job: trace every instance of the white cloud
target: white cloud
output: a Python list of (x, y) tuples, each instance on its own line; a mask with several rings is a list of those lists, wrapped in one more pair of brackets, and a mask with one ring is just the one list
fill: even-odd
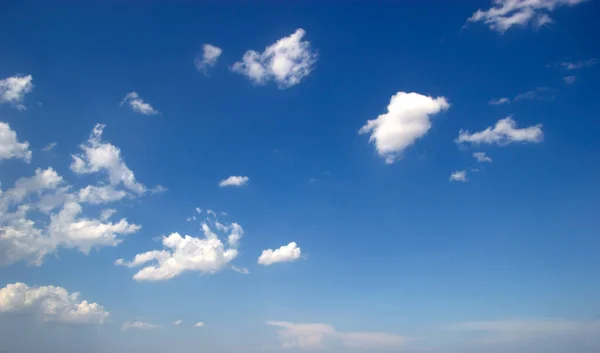
[(263, 84), (271, 80), (275, 81), (281, 89), (286, 88), (296, 85), (301, 82), (303, 78), (309, 75), (312, 70), (317, 58), (317, 53), (311, 50), (310, 42), (301, 40), (306, 34), (303, 29), (297, 29), (294, 33), (289, 36), (280, 39), (275, 43), (265, 48), (264, 52), (259, 53), (251, 49), (245, 53), (241, 62), (236, 62), (232, 67), (232, 71), (243, 74), (256, 84)]
[(547, 87), (541, 86), (543, 87), (537, 87), (533, 90), (518, 94), (512, 99), (505, 97), (498, 99), (493, 99), (488, 102), (492, 105), (499, 105), (526, 100), (532, 100), (536, 99), (540, 100), (553, 99), (553, 98), (550, 94), (555, 91)]
[(151, 324), (146, 322), (140, 321), (136, 321), (134, 322), (125, 322), (122, 327), (123, 332), (124, 331), (132, 329), (139, 329), (143, 330), (154, 329), (159, 329), (163, 327), (161, 325)]
[(458, 138), (454, 141), (458, 144), (466, 143), (479, 144), (483, 144), (481, 143), (504, 145), (516, 142), (531, 143), (540, 143), (543, 139), (542, 125), (540, 124), (524, 128), (517, 128), (516, 122), (510, 116), (506, 118), (499, 120), (494, 127), (489, 127), (482, 131), (470, 134), (468, 130), (460, 130)]
[(269, 249), (263, 250), (258, 260), (259, 264), (268, 266), (275, 263), (286, 262), (292, 262), (300, 259), (301, 255), (301, 249), (297, 246), (296, 242), (292, 242), (287, 245), (282, 246), (275, 250)]
[(194, 61), (195, 67), (200, 71), (205, 72), (207, 68), (211, 67), (215, 65), (219, 57), (222, 53), (222, 49), (218, 47), (214, 46), (210, 44), (203, 44), (203, 50), (202, 55), (197, 55)]
[(234, 266), (232, 266), (231, 269), (241, 274), (248, 274), (251, 272), (246, 268), (241, 268)]
[(155, 263), (139, 270), (133, 277), (136, 281), (155, 281), (166, 280), (177, 276), (186, 271), (195, 271), (205, 274), (213, 274), (225, 268), (238, 254), (236, 247), (240, 239), (235, 237), (244, 233), (240, 225), (237, 233), (229, 235), (228, 247), (222, 242), (206, 223), (201, 225), (205, 236), (201, 238), (194, 237), (187, 235), (183, 237), (177, 232), (162, 238), (164, 250), (154, 250), (136, 255), (133, 261), (127, 262), (119, 258), (114, 264), (130, 267), (137, 267), (151, 262)]
[(80, 293), (76, 292), (70, 293), (62, 287), (50, 286), (30, 287), (23, 283), (14, 283), (0, 289), (0, 314), (7, 313), (20, 313), (27, 312), (36, 314), (40, 314), (45, 322), (49, 322), (63, 324), (102, 324), (107, 322), (110, 314), (99, 304), (79, 299)]
[(115, 189), (112, 185), (96, 186), (89, 185), (79, 190), (79, 198), (80, 202), (85, 202), (93, 204), (99, 204), (117, 201), (122, 199), (128, 195), (125, 191)]
[(180, 319), (178, 321), (177, 319), (174, 323), (173, 321), (173, 325), (178, 326), (184, 321)]
[(452, 173), (450, 176), (449, 180), (452, 181), (466, 182), (468, 181), (467, 176), (467, 172), (464, 170), (460, 170), (462, 171), (457, 171)]
[(227, 178), (220, 181), (219, 184), (220, 187), (235, 186), (237, 187), (246, 185), (249, 179), (247, 176), (231, 176)]
[(205, 326), (204, 322), (198, 322), (194, 324), (194, 327), (201, 328), (199, 327), (203, 327)]
[(143, 194), (147, 189), (144, 185), (136, 181), (134, 174), (126, 165), (121, 156), (121, 150), (117, 147), (109, 143), (102, 141), (102, 135), (105, 125), (101, 124), (97, 124), (94, 128), (87, 142), (80, 146), (84, 153), (72, 156), (73, 161), (70, 167), (74, 172), (79, 174), (94, 173), (104, 171), (108, 174), (110, 184), (116, 186), (121, 183), (129, 189), (139, 194)]
[(557, 8), (563, 6), (572, 6), (587, 0), (494, 0), (491, 8), (487, 10), (477, 10), (466, 22), (482, 22), (488, 25), (490, 29), (502, 34), (515, 25), (525, 26), (532, 22), (535, 28), (539, 28), (545, 25), (554, 22), (549, 14)]
[(380, 115), (375, 120), (368, 120), (366, 124), (360, 129), (359, 134), (371, 133), (369, 141), (375, 143), (379, 155), (385, 158), (386, 163), (392, 163), (402, 156), (403, 151), (417, 140), (425, 135), (431, 127), (430, 116), (448, 109), (450, 105), (445, 97), (440, 97), (434, 98), (416, 93), (397, 92), (391, 99), (387, 108), (388, 112)]
[(492, 161), (492, 159), (488, 156), (487, 156), (485, 152), (475, 152), (474, 154), (473, 152), (473, 156), (477, 161), (478, 162), (482, 163), (484, 162), (491, 163)]
[(201, 209), (197, 207), (196, 206), (195, 211), (199, 214), (203, 213), (202, 212), (202, 209)]
[(489, 104), (494, 105), (501, 105), (503, 104), (510, 103), (510, 99), (506, 97), (503, 97), (499, 99), (494, 99), (490, 100)]
[(100, 220), (105, 221), (111, 218), (117, 211), (114, 209), (104, 209), (103, 211), (102, 209), (100, 216)]
[(48, 145), (43, 148), (42, 147), (42, 151), (46, 152), (51, 150), (55, 148), (57, 146), (57, 142), (52, 142), (48, 144)]
[(0, 121), (0, 160), (5, 159), (10, 159), (15, 158), (22, 159), (27, 162), (31, 161), (32, 153), (29, 149), (29, 144), (27, 141), (23, 142), (18, 141), (16, 132), (10, 128), (9, 124)]
[(282, 344), (282, 348), (308, 350), (322, 349), (327, 348), (328, 343), (334, 343), (341, 344), (347, 348), (354, 349), (396, 349), (405, 345), (410, 340), (404, 336), (395, 334), (375, 332), (339, 332), (333, 326), (325, 324), (301, 324), (277, 321), (267, 321), (267, 325), (279, 328), (277, 334)]
[(598, 62), (597, 58), (594, 58), (586, 60), (582, 60), (575, 62), (562, 62), (558, 65), (563, 68), (569, 71), (582, 69), (584, 68), (588, 68), (597, 64)]
[(565, 76), (564, 78), (563, 76), (563, 81), (568, 85), (572, 84), (576, 81), (576, 77), (574, 76)]
[(169, 190), (165, 187), (159, 184), (160, 185), (157, 185), (151, 189), (149, 190), (151, 194), (159, 194), (167, 191)]
[(138, 113), (145, 115), (155, 115), (160, 113), (147, 103), (139, 96), (138, 92), (132, 91), (125, 96), (120, 105), (122, 106), (123, 104), (128, 103), (133, 110)]
[(17, 109), (22, 110), (26, 110), (25, 106), (19, 103), (22, 102), (26, 94), (32, 91), (33, 87), (31, 74), (26, 76), (16, 76), (10, 77), (0, 80), (0, 103), (8, 103), (14, 105)]

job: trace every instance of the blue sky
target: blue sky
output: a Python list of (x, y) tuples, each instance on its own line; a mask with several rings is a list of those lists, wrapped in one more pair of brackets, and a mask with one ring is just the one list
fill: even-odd
[(597, 211), (600, 207), (599, 70), (600, 49), (592, 34), (600, 32), (599, 3), (593, 0), (464, 1), (460, 2), (325, 2), (274, 4), (137, 2), (113, 6), (98, 3), (81, 5), (9, 0), (0, 6), (0, 341), (8, 352), (298, 352), (312, 350), (327, 352), (440, 352), (589, 353), (600, 350), (600, 267)]

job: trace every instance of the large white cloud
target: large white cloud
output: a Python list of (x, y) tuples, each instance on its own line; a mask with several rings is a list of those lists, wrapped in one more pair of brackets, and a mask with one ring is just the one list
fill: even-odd
[(531, 23), (534, 27), (539, 28), (543, 26), (554, 22), (549, 14), (557, 8), (563, 6), (572, 6), (588, 0), (494, 0), (491, 8), (487, 10), (477, 10), (466, 22), (483, 22), (488, 25), (490, 29), (499, 33), (503, 33), (510, 28), (516, 25), (525, 26)]
[(246, 76), (252, 81), (257, 84), (263, 84), (271, 80), (275, 81), (281, 88), (287, 88), (295, 85), (301, 82), (312, 70), (317, 58), (317, 53), (311, 49), (310, 42), (301, 40), (306, 34), (303, 29), (297, 29), (294, 33), (286, 37), (279, 39), (277, 42), (266, 47), (262, 54), (250, 49), (245, 53), (241, 62), (236, 62), (232, 67), (232, 71), (240, 73)]
[(493, 144), (504, 145), (517, 142), (526, 143), (540, 143), (543, 139), (542, 125), (540, 124), (524, 128), (518, 128), (516, 123), (510, 115), (509, 117), (499, 120), (494, 127), (489, 127), (482, 131), (476, 132), (471, 134), (468, 130), (460, 130), (458, 138), (454, 141), (458, 144), (468, 143), (475, 144)]
[(26, 312), (40, 314), (44, 321), (63, 324), (102, 324), (107, 322), (110, 314), (99, 304), (79, 299), (80, 293), (76, 292), (70, 293), (62, 287), (50, 286), (30, 287), (23, 283), (14, 283), (0, 289), (0, 313), (7, 313)]
[(139, 96), (138, 92), (132, 91), (125, 96), (122, 101), (120, 105), (127, 104), (131, 107), (133, 111), (145, 115), (155, 115), (160, 113), (149, 104), (147, 103)]
[(71, 165), (71, 169), (78, 174), (94, 173), (104, 171), (108, 174), (110, 184), (115, 186), (122, 183), (128, 189), (136, 193), (141, 194), (146, 191), (146, 187), (137, 181), (133, 173), (126, 165), (121, 156), (121, 150), (117, 147), (109, 143), (102, 141), (102, 135), (105, 125), (101, 124), (97, 124), (94, 128), (87, 142), (79, 146), (83, 150), (83, 154), (73, 155), (73, 161)]
[(217, 235), (210, 228), (208, 224), (203, 223), (202, 227), (204, 234), (204, 238), (194, 237), (188, 235), (182, 236), (178, 233), (173, 233), (162, 238), (164, 250), (154, 250), (136, 255), (132, 261), (128, 262), (123, 259), (118, 259), (115, 264), (133, 268), (150, 263), (154, 263), (141, 269), (132, 277), (137, 281), (155, 281), (166, 280), (177, 276), (186, 271), (194, 271), (206, 274), (213, 274), (227, 267), (230, 262), (237, 257), (238, 252), (236, 248), (243, 233), (242, 227), (235, 223), (227, 228), (232, 230), (228, 237), (227, 245), (222, 242)]
[(258, 260), (259, 264), (268, 266), (275, 263), (286, 262), (292, 262), (297, 260), (301, 258), (301, 248), (297, 246), (297, 242), (292, 242), (287, 245), (282, 246), (276, 250), (270, 249), (263, 250)]
[(410, 340), (406, 337), (401, 335), (395, 334), (376, 332), (342, 332), (338, 331), (331, 325), (317, 323), (305, 324), (277, 321), (267, 321), (267, 325), (278, 328), (277, 333), (281, 342), (281, 348), (307, 350), (324, 349), (329, 344), (341, 344), (347, 348), (354, 349), (397, 349), (405, 345)]
[(7, 103), (11, 104), (15, 106), (20, 110), (27, 109), (21, 103), (27, 93), (31, 92), (33, 88), (32, 79), (32, 75), (21, 76), (17, 75), (17, 76), (10, 77), (0, 80), (0, 103)]
[(194, 61), (195, 66), (199, 71), (206, 72), (207, 69), (215, 65), (219, 57), (222, 53), (222, 49), (213, 45), (209, 44), (204, 44), (202, 54), (197, 55)]
[(388, 112), (384, 114), (379, 115), (376, 119), (370, 120), (360, 129), (359, 134), (365, 134), (370, 133), (370, 141), (375, 143), (377, 151), (380, 156), (385, 158), (386, 163), (392, 163), (397, 159), (401, 157), (404, 150), (428, 132), (431, 126), (430, 116), (448, 109), (450, 105), (445, 97), (439, 97), (435, 98), (415, 93), (397, 92), (391, 99), (387, 108)]
[(9, 124), (0, 121), (0, 160), (7, 159), (14, 159), (12, 158), (22, 159), (27, 162), (31, 161), (32, 153), (29, 149), (29, 144), (27, 141), (23, 142), (18, 141), (16, 132), (12, 130)]

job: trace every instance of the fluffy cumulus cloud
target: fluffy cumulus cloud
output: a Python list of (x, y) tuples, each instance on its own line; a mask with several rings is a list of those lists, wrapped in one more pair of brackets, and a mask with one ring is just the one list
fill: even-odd
[(21, 159), (27, 162), (31, 161), (32, 153), (29, 148), (29, 144), (27, 141), (23, 142), (19, 142), (15, 131), (11, 129), (10, 125), (4, 122), (0, 122), (0, 160), (7, 159)]
[(554, 22), (550, 15), (556, 8), (566, 6), (573, 6), (588, 0), (493, 0), (493, 6), (487, 10), (478, 9), (467, 21), (467, 23), (474, 22), (483, 22), (492, 30), (502, 34), (513, 26), (523, 26), (532, 25), (536, 28), (540, 28), (546, 25)]
[[(52, 167), (44, 169), (38, 168), (32, 177), (22, 177), (16, 180), (14, 187), (0, 191), (0, 266), (22, 261), (41, 266), (46, 255), (54, 253), (60, 248), (73, 248), (87, 255), (94, 248), (117, 245), (128, 235), (138, 231), (141, 226), (129, 223), (124, 217), (115, 222), (108, 221), (114, 214), (115, 210), (107, 210), (95, 218), (85, 216), (84, 205), (106, 203), (120, 199), (124, 196), (124, 192), (116, 190), (112, 184), (105, 186), (87, 186), (75, 191)], [(98, 148), (99, 151), (91, 152), (82, 157), (78, 157), (81, 162), (79, 166), (87, 171), (98, 170), (103, 166), (115, 164), (103, 162), (114, 157), (106, 157), (116, 150), (119, 157), (118, 149), (112, 145), (106, 150), (100, 140), (96, 139), (85, 148)], [(126, 184), (133, 185), (127, 175), (127, 171), (132, 172), (124, 166), (116, 168), (125, 173)]]
[(370, 133), (370, 142), (375, 144), (378, 154), (386, 160), (386, 163), (392, 163), (402, 156), (403, 151), (428, 132), (431, 126), (430, 117), (435, 114), (448, 109), (450, 105), (445, 97), (439, 97), (435, 98), (415, 93), (397, 92), (391, 99), (387, 109), (387, 113), (379, 115), (376, 119), (370, 120), (359, 130), (360, 135)]
[(297, 29), (294, 33), (289, 36), (279, 39), (277, 42), (266, 47), (262, 53), (252, 50), (250, 50), (245, 53), (241, 62), (236, 62), (232, 67), (232, 71), (243, 74), (256, 84), (263, 84), (269, 81), (275, 81), (280, 88), (287, 88), (295, 85), (301, 82), (312, 70), (317, 58), (317, 53), (311, 49), (310, 42), (302, 40), (306, 33), (303, 29)]
[(379, 349), (397, 349), (405, 345), (410, 340), (406, 337), (401, 335), (395, 334), (376, 332), (341, 332), (336, 330), (333, 326), (319, 323), (296, 323), (277, 321), (268, 321), (267, 325), (277, 328), (277, 334), (281, 343), (281, 348), (307, 350), (323, 349), (328, 347), (328, 345), (337, 345), (341, 344), (347, 348), (354, 349), (372, 350)]
[(476, 162), (485, 163), (491, 163), (492, 161), (491, 157), (490, 157), (484, 152), (475, 152), (474, 154), (473, 152), (473, 157), (478, 161)]
[(540, 143), (543, 139), (542, 125), (540, 124), (524, 128), (518, 128), (516, 123), (510, 115), (509, 117), (499, 120), (494, 127), (489, 127), (482, 131), (476, 132), (471, 134), (468, 130), (460, 130), (458, 138), (454, 141), (458, 144), (468, 143), (475, 144), (491, 144), (504, 145), (517, 142), (524, 143)]
[(133, 322), (125, 322), (122, 327), (122, 330), (125, 331), (133, 329), (141, 330), (158, 329), (162, 328), (162, 326), (160, 325), (153, 324), (142, 321), (135, 321)]
[(194, 61), (195, 66), (199, 71), (206, 72), (207, 69), (215, 65), (219, 57), (222, 53), (222, 49), (213, 45), (209, 44), (204, 44), (203, 47), (202, 54), (197, 55)]
[(26, 109), (22, 102), (26, 94), (32, 91), (33, 87), (31, 75), (21, 76), (17, 75), (17, 76), (10, 77), (0, 80), (0, 103), (5, 103), (12, 104), (20, 110)]
[(136, 112), (145, 115), (155, 115), (160, 113), (149, 104), (147, 103), (139, 96), (138, 92), (132, 91), (125, 96), (120, 105), (127, 104)]
[(231, 261), (237, 257), (239, 241), (243, 233), (242, 227), (235, 223), (225, 227), (230, 232), (227, 238), (227, 243), (223, 242), (207, 223), (202, 223), (202, 229), (205, 237), (193, 237), (188, 235), (182, 236), (178, 233), (173, 233), (162, 238), (163, 249), (150, 251), (136, 255), (133, 260), (129, 262), (119, 258), (114, 264), (132, 268), (146, 265), (132, 277), (138, 281), (157, 281), (166, 280), (177, 276), (186, 271), (194, 271), (206, 274), (213, 274), (227, 267)]
[(31, 287), (23, 283), (14, 283), (0, 289), (0, 314), (13, 313), (28, 313), (37, 315), (47, 322), (62, 324), (102, 324), (107, 322), (110, 314), (99, 304), (79, 299), (80, 295), (78, 292), (70, 293), (62, 287), (50, 286)]
[(460, 170), (462, 171), (456, 171), (451, 174), (449, 180), (452, 181), (462, 182), (466, 182), (468, 181), (467, 176), (467, 172), (464, 170)]
[(102, 140), (102, 136), (105, 125), (101, 124), (97, 124), (94, 128), (89, 138), (86, 143), (79, 145), (83, 153), (72, 156), (73, 161), (70, 167), (75, 173), (82, 174), (104, 172), (108, 174), (110, 185), (116, 186), (122, 184), (128, 189), (138, 194), (142, 194), (146, 191), (146, 187), (137, 181), (133, 173), (127, 166), (123, 160), (121, 154), (121, 150), (115, 146)]
[(259, 264), (267, 266), (271, 265), (275, 263), (286, 262), (292, 262), (297, 260), (301, 258), (301, 249), (297, 246), (296, 242), (292, 242), (287, 245), (282, 246), (279, 248), (274, 250), (270, 249), (263, 250), (258, 260)]
[(231, 176), (225, 179), (224, 179), (219, 182), (219, 186), (222, 187), (234, 186), (238, 187), (246, 185), (249, 179), (249, 177), (245, 176)]

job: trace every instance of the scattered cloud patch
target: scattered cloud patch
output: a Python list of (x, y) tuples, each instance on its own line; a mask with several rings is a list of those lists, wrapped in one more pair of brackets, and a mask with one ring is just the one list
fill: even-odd
[(559, 63), (559, 66), (564, 69), (568, 71), (578, 70), (580, 69), (592, 67), (598, 63), (598, 59), (594, 58), (590, 58), (592, 59), (584, 60), (580, 60), (576, 62), (563, 62)]
[(121, 150), (115, 146), (102, 140), (102, 136), (105, 125), (101, 124), (96, 124), (86, 143), (80, 145), (80, 149), (84, 152), (76, 155), (72, 155), (73, 161), (70, 167), (76, 174), (87, 174), (91, 173), (104, 172), (108, 174), (110, 185), (117, 186), (122, 183), (128, 189), (138, 194), (142, 194), (146, 191), (146, 187), (142, 184), (137, 182), (133, 172), (126, 165), (121, 156)]
[(282, 246), (279, 248), (274, 250), (270, 249), (263, 250), (258, 260), (259, 264), (267, 266), (271, 265), (275, 263), (288, 262), (292, 262), (297, 260), (301, 258), (301, 249), (297, 246), (296, 242), (292, 242), (287, 245)]
[(231, 269), (241, 274), (248, 274), (251, 272), (246, 268), (241, 268), (234, 266), (232, 266)]
[(227, 178), (220, 181), (219, 184), (220, 187), (224, 187), (233, 186), (238, 187), (246, 185), (249, 179), (249, 177), (245, 176), (231, 176)]
[(564, 80), (565, 84), (569, 85), (573, 84), (576, 80), (576, 77), (574, 76), (567, 76), (563, 77), (563, 82)]
[(310, 74), (317, 59), (317, 53), (311, 49), (310, 42), (302, 40), (306, 33), (303, 29), (297, 29), (294, 33), (289, 36), (279, 39), (277, 42), (266, 47), (262, 53), (252, 50), (248, 50), (244, 55), (242, 61), (235, 63), (230, 70), (244, 75), (256, 84), (263, 84), (269, 81), (275, 81), (281, 89), (288, 88), (301, 82), (304, 78)]
[(27, 141), (23, 142), (18, 141), (16, 132), (12, 129), (8, 123), (0, 122), (0, 160), (7, 159), (21, 159), (29, 163), (32, 157), (32, 153), (29, 148), (29, 144)]
[(151, 189), (149, 190), (151, 194), (156, 194), (163, 193), (169, 190), (165, 187), (159, 184), (160, 185), (157, 185)]
[(163, 326), (140, 321), (137, 321), (133, 322), (125, 322), (122, 327), (122, 330), (125, 331), (133, 329), (143, 330), (156, 329), (161, 329), (162, 327)]
[(174, 322), (173, 321), (173, 325), (177, 326), (182, 325), (180, 324), (184, 321), (180, 319), (178, 320)]
[(121, 102), (120, 106), (127, 104), (136, 112), (145, 115), (155, 115), (160, 113), (153, 108), (150, 104), (146, 103), (139, 95), (137, 92), (133, 91), (128, 93)]
[(518, 94), (512, 99), (505, 97), (498, 99), (493, 99), (488, 102), (492, 105), (498, 105), (507, 104), (512, 102), (516, 102), (524, 100), (532, 100), (536, 99), (541, 100), (552, 99), (553, 97), (548, 95), (555, 91), (547, 87), (536, 87), (535, 89), (522, 93)]
[(42, 151), (47, 152), (53, 149), (57, 146), (57, 142), (52, 142), (48, 144), (48, 145), (41, 149)]
[(316, 323), (296, 323), (277, 321), (266, 321), (267, 325), (277, 328), (277, 334), (281, 343), (281, 348), (305, 350), (326, 349), (328, 345), (341, 344), (347, 348), (356, 349), (374, 350), (379, 349), (397, 349), (403, 346), (410, 341), (407, 337), (401, 335), (395, 334), (376, 332), (342, 332), (338, 331), (331, 325)]
[(492, 163), (492, 159), (488, 156), (487, 156), (485, 152), (475, 152), (474, 154), (473, 152), (473, 156), (477, 161), (478, 162), (483, 163), (487, 162), (488, 163)]
[(475, 144), (490, 144), (505, 145), (516, 142), (525, 143), (540, 143), (543, 139), (542, 125), (540, 124), (524, 128), (518, 128), (516, 123), (510, 115), (509, 117), (499, 120), (494, 127), (489, 127), (482, 131), (470, 134), (468, 130), (460, 130), (458, 138), (454, 141), (458, 144), (468, 143)]
[(464, 170), (460, 170), (462, 171), (456, 171), (451, 174), (449, 180), (452, 181), (462, 182), (466, 182), (468, 181), (467, 176), (467, 172)]
[(431, 126), (430, 117), (435, 114), (448, 109), (450, 105), (445, 97), (439, 97), (435, 98), (415, 93), (397, 92), (391, 99), (387, 108), (388, 112), (384, 114), (379, 115), (376, 119), (370, 120), (359, 130), (359, 134), (370, 134), (369, 141), (375, 144), (378, 154), (385, 159), (386, 163), (392, 163), (402, 156), (403, 151), (428, 132)]
[(556, 8), (566, 6), (571, 6), (587, 1), (585, 0), (494, 0), (493, 5), (490, 9), (486, 10), (479, 9), (467, 20), (467, 24), (473, 22), (483, 22), (492, 30), (502, 34), (514, 26), (525, 26), (532, 24), (534, 28), (538, 29), (546, 25), (554, 22), (550, 15)]
[(227, 247), (207, 224), (203, 222), (202, 227), (204, 238), (194, 237), (187, 235), (182, 237), (178, 232), (162, 238), (163, 250), (154, 250), (136, 255), (132, 261), (128, 262), (119, 258), (114, 264), (132, 268), (147, 265), (136, 273), (133, 278), (138, 281), (159, 281), (171, 279), (187, 271), (195, 271), (204, 274), (213, 274), (225, 268), (238, 254), (237, 246), (243, 233), (241, 225), (231, 226), (232, 231), (228, 238)]
[(33, 90), (32, 77), (31, 75), (21, 76), (17, 75), (0, 80), (0, 103), (6, 103), (14, 106), (21, 111), (27, 108), (20, 103), (24, 100), (25, 95), (29, 93)]
[(198, 322), (194, 324), (194, 327), (200, 328), (205, 326), (204, 322)]
[(105, 209), (101, 211), (100, 218), (103, 221), (105, 221), (111, 218), (117, 211), (114, 209)]
[(503, 104), (510, 103), (510, 99), (506, 97), (503, 97), (499, 99), (494, 99), (490, 100), (489, 104), (494, 105), (501, 105)]
[(13, 313), (28, 313), (40, 315), (44, 322), (73, 325), (96, 324), (102, 324), (108, 321), (110, 314), (99, 304), (79, 299), (80, 293), (76, 292), (70, 293), (65, 288), (54, 286), (49, 286), (31, 287), (23, 283), (14, 283), (0, 289), (0, 314)]
[(194, 61), (195, 67), (200, 71), (206, 73), (206, 71), (209, 67), (213, 67), (216, 63), (219, 57), (222, 53), (222, 49), (213, 45), (209, 44), (204, 44), (203, 47), (202, 54), (197, 55)]

